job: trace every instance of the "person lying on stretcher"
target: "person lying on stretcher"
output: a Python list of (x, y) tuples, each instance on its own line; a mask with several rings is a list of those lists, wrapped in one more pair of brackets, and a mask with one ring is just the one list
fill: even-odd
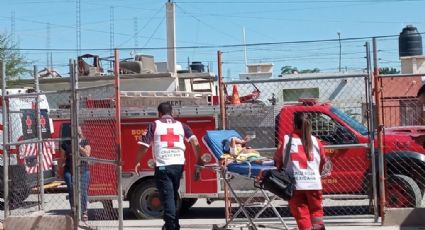
[(247, 146), (247, 143), (251, 140), (248, 136), (243, 139), (241, 139), (237, 137), (232, 137), (223, 141), (223, 152), (228, 154), (223, 154), (222, 158), (227, 159), (231, 158), (232, 159), (239, 161), (255, 161), (264, 159), (265, 158), (261, 157), (258, 151)]

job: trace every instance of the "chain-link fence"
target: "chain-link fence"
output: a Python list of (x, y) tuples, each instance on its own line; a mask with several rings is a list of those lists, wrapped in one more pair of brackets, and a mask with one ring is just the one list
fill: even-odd
[(423, 207), (424, 204), (422, 195), (425, 187), (425, 181), (422, 176), (425, 172), (425, 161), (422, 160), (425, 152), (421, 138), (424, 129), (423, 125), (423, 105), (416, 99), (416, 95), (421, 85), (422, 79), (420, 75), (412, 76), (383, 75), (379, 78), (382, 91), (379, 95), (379, 99), (381, 102), (381, 111), (382, 117), (380, 125), (384, 127), (383, 132), (383, 144), (382, 151), (384, 160), (385, 174), (385, 195), (386, 207), (390, 208), (413, 207)]
[[(304, 112), (309, 113), (313, 128), (313, 134), (321, 140), (326, 147), (326, 156), (329, 162), (328, 169), (328, 175), (322, 178), (323, 187), (325, 196), (324, 205), (325, 215), (331, 216), (350, 215), (366, 215), (373, 214), (373, 200), (372, 169), (370, 149), (370, 129), (367, 86), (369, 78), (367, 74), (313, 74), (268, 80), (234, 81), (226, 83), (227, 98), (226, 115), (226, 128), (236, 130), (243, 136), (248, 135), (255, 138), (247, 144), (258, 151), (265, 157), (272, 158), (278, 143), (282, 139), (283, 135), (293, 133), (293, 116), (295, 112)], [(282, 201), (274, 201), (283, 215), (290, 215), (286, 203)], [(235, 177), (239, 187), (252, 188), (252, 181)], [(261, 216), (265, 218), (275, 216), (272, 209), (265, 211)], [(259, 206), (248, 210), (253, 216), (257, 213)]]
[[(3, 81), (2, 98), (2, 131), (3, 153), (2, 157), (1, 182), (8, 181), (8, 183), (2, 183), (2, 196), (4, 203), (2, 216), (27, 216), (39, 211), (49, 214), (67, 214), (64, 208), (67, 203), (65, 196), (56, 191), (63, 184), (58, 180), (60, 171), (59, 160), (57, 132), (50, 116), (51, 108), (49, 103), (47, 94), (41, 93), (39, 89), (38, 78), (34, 77), (33, 88), (14, 87), (8, 85), (4, 77), (2, 77)], [(59, 103), (65, 103), (69, 100), (57, 96), (53, 96)], [(50, 92), (51, 96), (57, 92)], [(34, 73), (38, 72), (34, 67)]]
[[(89, 224), (94, 225), (100, 224), (104, 225), (108, 220), (116, 222), (119, 214), (117, 210), (119, 198), (118, 195), (119, 187), (118, 168), (119, 156), (117, 153), (118, 146), (116, 141), (118, 136), (116, 112), (115, 93), (113, 85), (109, 86), (80, 88), (78, 98), (82, 100), (79, 102), (78, 125), (81, 129), (80, 138), (85, 139), (90, 147), (91, 151), (80, 158), (80, 164), (81, 182), (80, 189), (87, 188), (88, 196), (90, 201)], [(82, 207), (82, 214), (84, 217), (84, 210)], [(79, 145), (84, 145), (81, 141)]]
[(3, 98), (2, 109), (3, 144), (4, 148), (2, 159), (1, 181), (10, 181), (2, 184), (3, 210), (2, 216), (30, 216), (37, 212), (42, 215), (68, 215), (74, 218), (74, 229), (85, 226), (116, 229), (122, 227), (122, 199), (119, 192), (120, 171), (119, 122), (116, 111), (119, 105), (116, 101), (116, 89), (113, 84), (100, 87), (86, 88), (79, 87), (78, 77), (75, 63), (70, 63), (71, 78), (60, 79), (54, 90), (49, 89), (48, 84), (40, 87), (36, 67), (34, 71), (34, 87), (30, 88), (8, 86), (4, 79), (2, 94)]

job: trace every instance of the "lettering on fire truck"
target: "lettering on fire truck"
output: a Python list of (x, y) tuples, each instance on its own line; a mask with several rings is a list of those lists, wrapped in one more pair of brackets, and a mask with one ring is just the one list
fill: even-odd
[(334, 178), (330, 178), (328, 179), (322, 178), (322, 183), (325, 184), (337, 184), (338, 182), (338, 180)]
[(141, 136), (143, 136), (147, 134), (147, 129), (132, 129), (131, 132), (131, 134), (135, 139), (137, 141), (139, 140)]

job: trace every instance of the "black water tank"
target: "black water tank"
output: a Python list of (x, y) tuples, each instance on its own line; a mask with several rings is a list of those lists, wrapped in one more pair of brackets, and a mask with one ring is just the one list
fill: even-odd
[(191, 71), (194, 72), (204, 72), (204, 64), (203, 66), (202, 62), (192, 62), (192, 64), (190, 66)]
[(422, 38), (420, 34), (414, 26), (410, 25), (409, 25), (404, 28), (403, 29), (399, 36), (399, 55), (400, 57), (411, 56), (421, 55), (423, 54), (422, 45)]

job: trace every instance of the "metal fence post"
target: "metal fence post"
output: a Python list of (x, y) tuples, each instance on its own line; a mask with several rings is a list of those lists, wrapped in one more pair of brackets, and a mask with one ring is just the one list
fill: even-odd
[(116, 122), (116, 131), (117, 133), (116, 138), (117, 160), (116, 171), (117, 169), (117, 179), (118, 201), (118, 207), (119, 229), (123, 229), (123, 195), (121, 179), (122, 171), (121, 147), (121, 114), (120, 91), (120, 86), (119, 63), (119, 50), (115, 48), (114, 53), (115, 58), (114, 63), (115, 87), (115, 106), (116, 118), (115, 116)]
[(384, 213), (385, 203), (385, 176), (384, 171), (383, 148), (383, 126), (381, 106), (381, 96), (382, 92), (381, 83), (382, 82), (379, 76), (379, 69), (378, 64), (377, 49), (376, 38), (373, 38), (373, 53), (374, 69), (373, 73), (374, 79), (374, 91), (376, 107), (376, 115), (378, 124), (377, 125), (377, 130), (378, 152), (378, 157), (379, 177), (380, 211), (382, 222), (384, 222), (384, 217), (385, 211)]
[(366, 94), (367, 99), (368, 123), (369, 134), (370, 152), (371, 160), (372, 182), (373, 203), (374, 211), (374, 222), (378, 222), (379, 215), (378, 210), (377, 178), (376, 171), (377, 170), (376, 165), (375, 142), (375, 115), (373, 103), (372, 89), (372, 77), (373, 79), (371, 68), (370, 45), (367, 41), (365, 45), (366, 47), (367, 71)]
[(79, 165), (78, 142), (78, 137), (77, 133), (78, 127), (78, 94), (77, 96), (78, 83), (76, 69), (76, 64), (74, 60), (70, 60), (70, 64), (71, 88), (71, 131), (72, 153), (72, 162), (73, 166), (72, 169), (73, 177), (72, 175), (73, 182), (72, 180), (73, 190), (73, 207), (72, 207), (74, 215), (74, 229), (77, 230), (80, 217), (79, 186)]
[(1, 60), (0, 63), (2, 82), (2, 112), (3, 134), (3, 183), (4, 189), (3, 187), (4, 205), (4, 219), (8, 218), (9, 212), (9, 178), (8, 171), (9, 161), (9, 157), (6, 144), (8, 143), (8, 126), (9, 126), (7, 117), (8, 117), (7, 109), (6, 90), (6, 83), (7, 85), (6, 76), (6, 68), (4, 60)]
[(218, 71), (218, 75), (219, 93), (219, 101), (220, 107), (221, 125), (221, 129), (226, 129), (226, 115), (225, 102), (224, 87), (224, 83), (222, 73), (222, 53), (219, 49), (219, 51), (217, 51)]
[[(41, 121), (40, 123), (41, 117), (40, 105), (41, 99), (39, 94), (37, 94), (36, 101), (36, 109), (37, 131), (37, 135), (39, 143), (37, 143), (38, 164), (39, 188), (39, 210), (44, 210), (44, 177), (43, 164), (44, 166), (43, 157), (43, 145), (42, 138)], [(33, 76), (35, 80), (35, 89), (37, 93), (41, 92), (40, 91), (39, 84), (39, 78), (37, 72), (37, 68), (34, 64), (33, 71)]]

